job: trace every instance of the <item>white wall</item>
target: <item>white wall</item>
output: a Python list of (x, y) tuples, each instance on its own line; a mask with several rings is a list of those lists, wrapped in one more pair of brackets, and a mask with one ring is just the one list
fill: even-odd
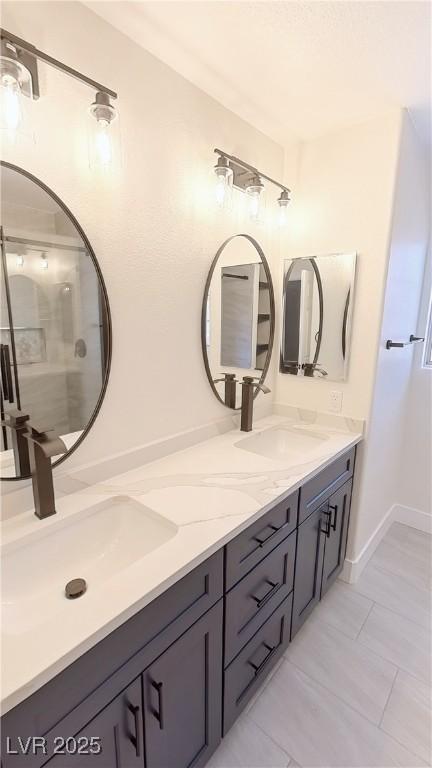
[[(282, 251), (282, 259), (331, 253), (358, 252), (352, 336), (348, 379), (344, 382), (331, 382), (277, 374), (276, 403), (328, 411), (331, 390), (337, 389), (343, 391), (343, 413), (355, 418), (368, 417), (372, 395), (377, 345), (381, 320), (383, 289), (387, 265), (388, 243), (401, 117), (400, 110), (395, 110), (380, 118), (321, 138), (301, 145), (297, 185), (290, 211), (289, 233)], [(283, 264), (279, 271), (279, 292), (281, 288)], [(278, 360), (275, 354), (274, 362), (278, 369)]]
[[(398, 504), (406, 508), (406, 514), (415, 519), (426, 528), (431, 528), (432, 514), (432, 367), (423, 367), (424, 345), (418, 345), (412, 351), (412, 369), (407, 397), (406, 414), (399, 471)], [(417, 326), (418, 335), (425, 337), (427, 332), (427, 322), (432, 290), (432, 260), (429, 252), (426, 264), (420, 315)], [(428, 515), (429, 521), (424, 517)]]
[(417, 461), (422, 448), (415, 444), (416, 433), (411, 434), (414, 442), (411, 446), (412, 453), (408, 468), (403, 464), (404, 428), (409, 400), (410, 380), (414, 347), (386, 349), (386, 339), (407, 340), (411, 334), (416, 334), (426, 251), (429, 236), (427, 181), (425, 171), (426, 163), (417, 138), (407, 113), (404, 113), (400, 144), (389, 247), (389, 256), (384, 305), (376, 366), (375, 383), (366, 441), (361, 463), (361, 474), (357, 488), (357, 514), (350, 528), (348, 558), (356, 559), (395, 505), (400, 503), (400, 473), (408, 471), (412, 463)]
[[(229, 411), (215, 399), (206, 378), (200, 344), (200, 313), (205, 280), (215, 251), (227, 236), (245, 230), (257, 238), (272, 263), (277, 252), (277, 240), (271, 227), (259, 227), (243, 221), (240, 212), (221, 213), (214, 204), (213, 185), (214, 146), (221, 147), (240, 156), (279, 179), (283, 172), (283, 148), (234, 115), (77, 2), (6, 2), (2, 4), (2, 26), (118, 92), (123, 165), (105, 179), (88, 169), (86, 140), (86, 111), (95, 94), (78, 82), (42, 65), (40, 69), (42, 97), (32, 107), (36, 146), (3, 147), (3, 158), (32, 172), (60, 196), (79, 220), (95, 251), (105, 277), (112, 312), (113, 352), (111, 376), (101, 412), (85, 442), (67, 462), (71, 467), (224, 417)], [(262, 398), (262, 407), (268, 408), (271, 402)]]

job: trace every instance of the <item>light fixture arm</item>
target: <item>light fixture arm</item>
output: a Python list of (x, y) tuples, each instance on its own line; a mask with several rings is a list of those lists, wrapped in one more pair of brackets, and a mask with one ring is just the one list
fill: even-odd
[(227, 153), (215, 147), (214, 152), (220, 156), (226, 158), (229, 162), (234, 174), (234, 186), (244, 189), (251, 180), (251, 176), (247, 174), (247, 179), (243, 180), (239, 179), (239, 168), (249, 172), (254, 177), (265, 179), (289, 195), (291, 191), (289, 188), (263, 173), (255, 167), (234, 156)]
[[(0, 39), (8, 42), (15, 46), (18, 52), (26, 55), (34, 60), (39, 60), (82, 82), (97, 92), (103, 92), (113, 99), (117, 99), (117, 93), (105, 86), (43, 52), (31, 44), (11, 33), (5, 30), (0, 28)], [(38, 98), (39, 94), (38, 89), (33, 88), (34, 96)]]

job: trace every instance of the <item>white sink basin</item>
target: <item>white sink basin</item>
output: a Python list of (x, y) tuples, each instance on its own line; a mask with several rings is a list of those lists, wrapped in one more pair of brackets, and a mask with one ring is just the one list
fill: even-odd
[[(4, 545), (1, 552), (2, 600), (2, 621), (4, 634), (14, 634), (24, 632), (65, 610), (73, 610), (73, 606), (84, 600), (95, 590), (103, 588), (109, 589), (109, 582), (121, 571), (165, 543), (177, 533), (177, 526), (129, 496), (113, 496), (86, 509), (63, 517), (59, 514), (43, 522), (36, 521), (34, 530), (16, 541)], [(64, 591), (66, 583), (75, 578), (84, 578), (87, 583), (87, 593), (75, 600), (67, 600)]]
[(241, 440), (235, 444), (236, 447), (271, 459), (281, 460), (291, 463), (301, 462), (303, 460), (307, 461), (311, 454), (329, 438), (326, 434), (311, 430), (306, 427), (292, 427), (268, 429)]

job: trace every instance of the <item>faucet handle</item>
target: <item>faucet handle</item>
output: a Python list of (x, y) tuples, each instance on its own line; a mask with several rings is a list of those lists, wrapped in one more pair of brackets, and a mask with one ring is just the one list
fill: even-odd
[(12, 410), (7, 412), (4, 419), (0, 421), (1, 425), (17, 429), (25, 427), (25, 422), (29, 420), (30, 416), (24, 412), (16, 410)]
[(45, 429), (38, 425), (34, 424), (29, 424), (30, 432), (25, 435), (28, 441), (33, 443), (39, 446), (47, 458), (62, 454), (67, 452), (67, 447), (61, 438), (56, 433), (54, 430)]
[(236, 382), (238, 380), (235, 378), (236, 374), (234, 373), (221, 373), (222, 378), (218, 378), (213, 380), (213, 383), (216, 383), (228, 381)]
[(272, 392), (268, 387), (263, 384), (259, 383), (261, 381), (261, 377), (253, 376), (243, 376), (243, 382), (242, 386), (251, 386), (255, 387), (261, 391), (265, 394)]

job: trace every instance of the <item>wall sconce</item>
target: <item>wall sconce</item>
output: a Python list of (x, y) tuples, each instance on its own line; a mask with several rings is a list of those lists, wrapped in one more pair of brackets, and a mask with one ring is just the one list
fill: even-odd
[(49, 265), (47, 257), (45, 253), (42, 253), (41, 256), (41, 261), (40, 265), (41, 269), (46, 270), (47, 270)]
[(19, 268), (23, 268), (24, 266), (24, 259), (23, 255), (17, 255), (16, 258), (16, 267)]
[(91, 87), (96, 93), (95, 100), (90, 108), (90, 113), (95, 118), (94, 129), (94, 154), (98, 165), (106, 166), (111, 162), (113, 153), (109, 128), (117, 113), (110, 100), (117, 100), (117, 93), (38, 49), (33, 45), (5, 30), (0, 28), (1, 49), (0, 54), (0, 82), (2, 94), (2, 113), (4, 117), (0, 125), (8, 130), (10, 134), (16, 134), (20, 126), (22, 114), (22, 95), (32, 100), (39, 99), (38, 60), (43, 62)]
[(215, 147), (214, 151), (219, 157), (214, 169), (217, 177), (216, 192), (216, 198), (219, 205), (225, 198), (229, 185), (243, 191), (247, 195), (249, 215), (252, 220), (259, 221), (263, 213), (265, 189), (263, 179), (280, 189), (281, 193), (278, 199), (279, 211), (279, 224), (283, 226), (287, 220), (287, 207), (290, 201), (290, 192), (289, 188), (268, 176), (249, 164), (234, 156), (230, 155)]

